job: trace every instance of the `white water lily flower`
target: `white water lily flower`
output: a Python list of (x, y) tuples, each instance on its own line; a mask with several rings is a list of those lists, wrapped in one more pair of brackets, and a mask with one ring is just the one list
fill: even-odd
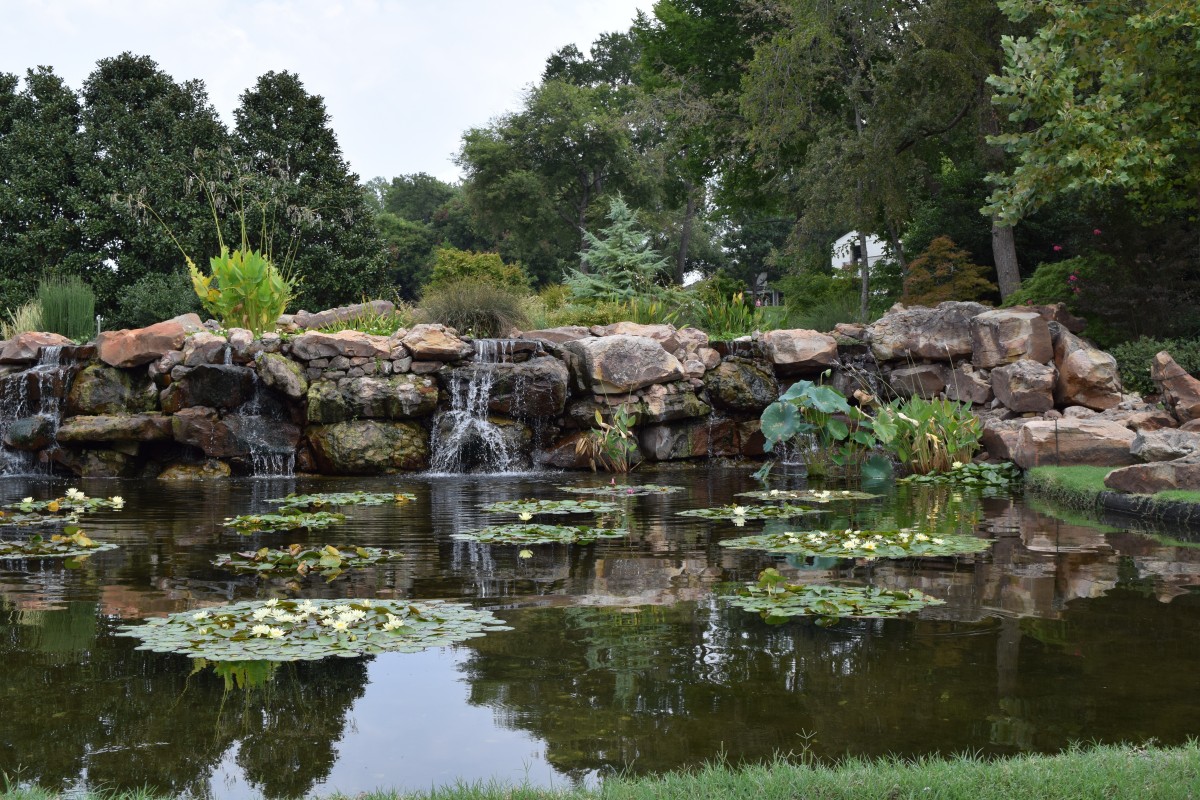
[(209, 615), (207, 611), (200, 611), (192, 615), (192, 619), (198, 621), (202, 620), (207, 619)]
[(517, 517), (522, 521), (527, 521), (531, 520), (533, 516), (531, 512), (520, 512)]
[(273, 627), (269, 629), (268, 637), (272, 639), (277, 639), (281, 638), (285, 635), (285, 631), (281, 628)]
[(345, 621), (340, 619), (331, 623), (331, 627), (336, 631), (345, 631), (349, 628), (349, 624)]
[(255, 610), (252, 614), (253, 618), (260, 621), (266, 619), (267, 616), (271, 615), (271, 610), (266, 608), (260, 608)]
[(739, 505), (732, 508), (732, 513), (736, 516), (744, 516), (746, 512), (745, 507)]
[(110, 498), (110, 502), (113, 508), (119, 510), (123, 508), (125, 501), (121, 496), (114, 496)]
[(268, 636), (270, 631), (270, 626), (263, 624), (259, 625), (253, 626), (250, 633), (255, 636)]
[(279, 601), (277, 598), (271, 598), (265, 602), (265, 606), (270, 607), (274, 607), (278, 605)]
[(954, 461), (951, 466), (951, 468), (955, 470), (960, 469), (963, 465), (963, 463), (959, 461)]
[(333, 610), (334, 612), (343, 613), (350, 610), (350, 606), (344, 604), (334, 605)]
[(746, 522), (745, 517), (736, 517), (732, 520), (734, 527), (744, 527)]
[(31, 504), (35, 501), (33, 497), (24, 497), (21, 502), (24, 504)]
[(866, 550), (871, 551), (875, 550), (877, 546), (876, 542), (872, 541), (869, 541), (862, 544), (862, 549)]
[(936, 545), (940, 545), (944, 544), (944, 539), (936, 537), (932, 539), (932, 543)]
[(66, 492), (67, 499), (77, 501), (86, 499), (86, 495), (81, 491), (75, 488), (69, 488)]
[(774, 496), (778, 495), (780, 492), (776, 489), (772, 489), (769, 491), (769, 495)]
[(922, 533), (919, 533), (914, 537), (916, 541), (924, 542), (929, 540), (928, 536)]

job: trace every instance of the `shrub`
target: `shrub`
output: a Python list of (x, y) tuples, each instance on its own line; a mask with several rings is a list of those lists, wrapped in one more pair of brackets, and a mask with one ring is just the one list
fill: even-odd
[(144, 276), (127, 289), (118, 301), (116, 310), (103, 321), (104, 327), (111, 330), (126, 328), (140, 328), (187, 313), (200, 313), (203, 309), (186, 276), (176, 273), (172, 274), (152, 274)]
[(48, 278), (39, 284), (38, 300), (41, 310), (41, 326), (43, 330), (60, 334), (74, 340), (84, 340), (93, 335), (95, 328), (95, 296), (91, 288), (77, 276)]
[(682, 308), (678, 316), (680, 325), (691, 325), (705, 331), (713, 340), (727, 340), (750, 334), (765, 327), (763, 309), (757, 307), (740, 292), (727, 296), (698, 296), (694, 298)]
[(479, 337), (494, 337), (505, 336), (514, 328), (527, 327), (528, 321), (523, 310), (521, 296), (511, 290), (486, 279), (466, 278), (427, 288), (415, 316), (416, 322), (439, 323), (453, 327), (463, 334)]
[(895, 401), (879, 411), (875, 419), (875, 430), (904, 467), (920, 475), (951, 470), (955, 463), (967, 463), (979, 446), (981, 431), (978, 419), (972, 414), (969, 405), (945, 399), (926, 400), (918, 397)]
[(828, 296), (821, 304), (801, 310), (789, 310), (786, 326), (790, 328), (806, 329), (827, 332), (832, 330), (836, 324), (844, 322), (858, 322), (860, 318), (860, 297), (854, 293), (842, 292)]
[(374, 335), (389, 336), (396, 332), (399, 328), (411, 326), (416, 316), (415, 309), (410, 305), (401, 301), (395, 305), (395, 310), (387, 313), (377, 313), (368, 309), (353, 318), (340, 321), (318, 329), (326, 333), (334, 333), (344, 330), (352, 330)]
[(651, 297), (660, 293), (656, 278), (664, 271), (667, 261), (651, 247), (649, 235), (637, 225), (636, 212), (629, 208), (622, 198), (618, 197), (610, 201), (608, 216), (611, 224), (597, 235), (585, 231), (587, 247), (580, 255), (582, 263), (589, 269), (588, 273), (570, 269), (564, 281), (570, 289), (572, 296), (580, 300), (593, 302), (606, 301), (628, 302), (640, 297)]
[(622, 304), (613, 302), (592, 304), (569, 304), (552, 311), (546, 312), (546, 321), (544, 327), (556, 327), (576, 325), (584, 326), (601, 325), (606, 325), (626, 320), (627, 310)]
[(948, 236), (939, 236), (932, 241), (927, 249), (909, 263), (908, 272), (903, 282), (902, 302), (914, 305), (933, 306), (948, 300), (975, 300), (998, 292), (997, 286), (983, 277), (989, 268), (972, 262), (970, 254), (966, 250), (959, 248)]
[(1076, 257), (1054, 262), (1044, 262), (1038, 265), (1033, 275), (1023, 281), (1020, 289), (1005, 300), (1003, 305), (1008, 306), (1031, 304), (1040, 305), (1065, 302), (1072, 311), (1077, 311), (1077, 299), (1082, 287), (1072, 286), (1082, 281), (1071, 281), (1070, 276), (1075, 275), (1085, 281), (1094, 267), (1086, 257)]
[(1193, 375), (1200, 375), (1200, 340), (1192, 339), (1158, 339), (1147, 337), (1142, 337), (1113, 347), (1109, 351), (1116, 360), (1122, 384), (1126, 391), (1135, 391), (1144, 395), (1158, 391), (1150, 379), (1150, 365), (1154, 355), (1161, 351), (1167, 351), (1184, 370)]
[(249, 248), (243, 235), (243, 245), (234, 251), (222, 245), (220, 255), (210, 258), (211, 276), (204, 276), (190, 258), (186, 259), (194, 290), (206, 310), (218, 317), (225, 328), (239, 327), (247, 329), (257, 336), (268, 330), (274, 330), (276, 321), (294, 296), (294, 284), (263, 253)]
[(9, 340), (22, 333), (42, 330), (41, 305), (35, 298), (27, 302), (16, 309), (8, 311), (8, 319), (0, 322), (0, 339)]
[(529, 278), (521, 264), (505, 264), (498, 253), (465, 251), (450, 247), (436, 249), (429, 282), (426, 286), (426, 290), (467, 279), (490, 282), (522, 295), (529, 290)]

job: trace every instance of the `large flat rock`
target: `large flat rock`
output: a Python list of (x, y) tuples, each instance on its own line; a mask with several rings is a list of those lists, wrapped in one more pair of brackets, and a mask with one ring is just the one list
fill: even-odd
[(1012, 460), (1024, 469), (1045, 465), (1069, 466), (1078, 465), (1107, 466), (1115, 467), (1129, 465), (1137, 460), (1129, 451), (1136, 434), (1128, 428), (1116, 422), (1094, 419), (1064, 419), (1057, 420), (1033, 420), (1020, 428)]
[(160, 358), (168, 352), (174, 350), (181, 350), (188, 336), (204, 329), (199, 316), (195, 314), (186, 314), (144, 328), (102, 332), (97, 339), (97, 354), (101, 361), (113, 367), (128, 368), (147, 364)]

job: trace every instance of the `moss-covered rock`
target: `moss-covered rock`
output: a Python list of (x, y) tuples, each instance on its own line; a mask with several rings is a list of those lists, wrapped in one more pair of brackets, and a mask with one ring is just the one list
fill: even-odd
[(429, 435), (423, 427), (413, 422), (354, 420), (310, 428), (308, 434), (310, 445), (320, 471), (332, 474), (376, 474), (424, 469), (428, 465), (429, 453)]
[(68, 391), (66, 415), (96, 415), (145, 412), (155, 410), (157, 406), (157, 392), (145, 370), (128, 370), (93, 364), (80, 371), (74, 378)]

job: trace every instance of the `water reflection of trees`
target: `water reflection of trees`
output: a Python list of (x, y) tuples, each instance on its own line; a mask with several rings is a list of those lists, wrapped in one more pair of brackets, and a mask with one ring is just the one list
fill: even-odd
[(91, 785), (122, 790), (148, 786), (165, 794), (207, 796), (213, 771), (233, 746), (248, 781), (267, 797), (301, 796), (329, 774), (353, 704), (366, 690), (366, 663), (360, 659), (331, 659), (318, 663), (282, 664), (271, 680), (255, 688), (229, 691), (220, 677), (205, 669), (190, 675), (190, 659), (135, 650), (136, 641), (110, 637), (113, 620), (98, 616), (96, 603), (71, 602), (62, 610), (21, 611), (8, 604), (0, 605), (0, 671), (5, 677), (0, 706), (0, 762), (11, 770), (19, 768), (22, 779), (59, 791), (73, 785), (84, 775)]

